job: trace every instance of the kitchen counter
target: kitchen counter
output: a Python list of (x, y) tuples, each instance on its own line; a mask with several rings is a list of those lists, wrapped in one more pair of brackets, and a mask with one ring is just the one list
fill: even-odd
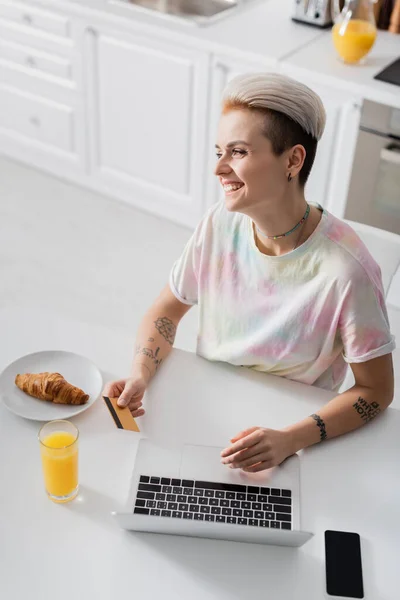
[[(234, 51), (239, 52), (247, 59), (270, 62), (282, 60), (288, 55), (319, 37), (321, 30), (312, 27), (304, 26), (294, 23), (291, 19), (293, 0), (244, 0), (244, 3), (216, 22), (205, 26), (185, 25), (179, 25), (179, 30), (200, 41), (206, 42), (209, 49), (211, 43), (219, 46), (219, 50), (230, 54)], [(122, 13), (133, 15), (132, 11), (124, 7)], [(164, 26), (171, 30), (170, 24), (165, 21)], [(158, 17), (157, 22), (162, 26), (162, 22)]]
[(89, 16), (130, 29), (136, 23), (151, 33), (170, 40), (172, 33), (176, 41), (231, 57), (237, 60), (259, 64), (261, 68), (278, 68), (294, 77), (301, 71), (305, 77), (315, 78), (337, 89), (347, 90), (362, 98), (400, 108), (400, 87), (372, 79), (376, 74), (400, 55), (400, 36), (379, 30), (377, 41), (364, 65), (354, 66), (344, 65), (338, 59), (332, 44), (330, 31), (296, 23), (291, 20), (293, 0), (244, 0), (243, 4), (209, 25), (199, 26), (192, 23), (169, 18), (156, 13), (150, 14), (127, 3), (117, 0), (21, 0), (27, 4), (57, 9), (67, 9), (77, 16)]
[(199, 26), (189, 21), (167, 17), (155, 11), (151, 14), (122, 0), (33, 0), (21, 0), (27, 4), (44, 7), (51, 9), (67, 9), (78, 16), (90, 15), (100, 19), (105, 17), (109, 26), (113, 21), (120, 27), (132, 27), (135, 23), (140, 24), (141, 31), (145, 27), (158, 31), (158, 34), (171, 40), (171, 34), (179, 42), (231, 56), (240, 60), (257, 61), (273, 66), (276, 62), (310, 42), (321, 35), (321, 29), (295, 24), (291, 19), (293, 0), (243, 0), (243, 4), (234, 9), (214, 22), (207, 25)]
[(325, 31), (317, 39), (313, 40), (306, 46), (293, 53), (284, 60), (285, 65), (284, 72), (295, 77), (301, 70), (304, 74), (312, 72), (313, 78), (322, 83), (354, 93), (365, 99), (395, 107), (400, 109), (400, 86), (376, 80), (373, 77), (389, 64), (400, 56), (400, 34), (393, 34), (386, 31), (379, 31), (376, 42), (370, 53), (366, 58), (364, 65), (347, 65), (340, 61), (333, 46), (330, 31)]

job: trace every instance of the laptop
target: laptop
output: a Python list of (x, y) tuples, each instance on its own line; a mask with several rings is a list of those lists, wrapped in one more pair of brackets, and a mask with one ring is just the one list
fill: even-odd
[(301, 546), (312, 537), (312, 533), (301, 530), (300, 517), (300, 472), (298, 455), (291, 456), (278, 466), (259, 473), (246, 473), (238, 469), (232, 469), (222, 464), (220, 454), (223, 448), (188, 444), (181, 446), (158, 443), (150, 439), (140, 439), (131, 482), (126, 512), (112, 512), (113, 516), (121, 528), (137, 531), (186, 536), (285, 546)]

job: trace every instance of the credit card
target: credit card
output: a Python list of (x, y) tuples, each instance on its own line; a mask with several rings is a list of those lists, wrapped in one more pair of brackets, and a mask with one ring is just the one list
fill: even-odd
[(110, 413), (118, 429), (123, 429), (137, 432), (141, 432), (135, 420), (130, 411), (127, 407), (122, 408), (117, 405), (118, 398), (113, 398), (103, 397), (104, 402)]

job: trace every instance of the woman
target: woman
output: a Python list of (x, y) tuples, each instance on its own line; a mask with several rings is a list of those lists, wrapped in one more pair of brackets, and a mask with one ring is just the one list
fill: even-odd
[(325, 124), (325, 111), (319, 97), (303, 84), (278, 74), (252, 74), (236, 77), (224, 91), (218, 135), (215, 173), (224, 189), (225, 199), (207, 211), (172, 270), (169, 284), (144, 317), (137, 336), (136, 354), (130, 378), (108, 383), (104, 395), (119, 396), (119, 406), (128, 406), (135, 417), (143, 416), (142, 399), (147, 385), (172, 348), (178, 323), (193, 304), (199, 305), (199, 329), (197, 353), (206, 358), (248, 367), (335, 391), (339, 389), (349, 362), (355, 378), (355, 385), (346, 392), (339, 394), (317, 413), (279, 431), (255, 426), (236, 435), (222, 454), (222, 461), (231, 467), (253, 472), (276, 466), (293, 453), (312, 444), (353, 430), (368, 422), (391, 403), (393, 396), (393, 374), (391, 353), (395, 346), (389, 327), (379, 267), (353, 230), (317, 204), (309, 205), (305, 197), (305, 186)]

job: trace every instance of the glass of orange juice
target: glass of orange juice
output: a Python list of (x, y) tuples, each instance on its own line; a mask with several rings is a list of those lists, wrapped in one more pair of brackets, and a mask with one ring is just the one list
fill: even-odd
[(350, 19), (352, 20), (335, 23), (332, 32), (334, 45), (339, 55), (344, 62), (350, 64), (354, 64), (358, 63), (368, 54), (375, 42), (377, 34), (376, 26), (372, 23), (361, 19)]
[(64, 503), (73, 500), (76, 496), (78, 492), (78, 443), (79, 431), (77, 427), (70, 422), (65, 420), (55, 420), (43, 425), (38, 434), (46, 492), (51, 500), (58, 503)]

